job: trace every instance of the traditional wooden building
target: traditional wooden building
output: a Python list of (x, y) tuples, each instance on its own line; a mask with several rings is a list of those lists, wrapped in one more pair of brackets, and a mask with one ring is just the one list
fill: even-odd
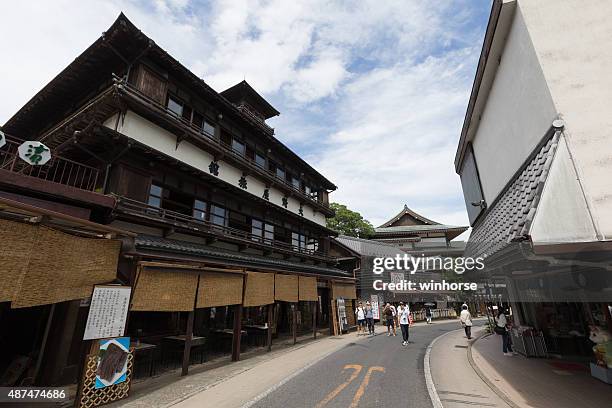
[(413, 211), (405, 204), (404, 208), (395, 216), (377, 228), (375, 228), (375, 234), (371, 239), (392, 244), (407, 252), (411, 251), (444, 253), (462, 255), (462, 247), (451, 241), (466, 231), (470, 227), (464, 226), (459, 226), (445, 225), (427, 218)]
[[(337, 187), (276, 138), (266, 120), (280, 113), (244, 80), (219, 94), (140, 31), (122, 13), (109, 29), (14, 115), (2, 128), (9, 142), (0, 157), (0, 193), (22, 202), (32, 202), (137, 235), (122, 253), (116, 279), (133, 287), (128, 335), (160, 348), (172, 336), (184, 350), (183, 373), (190, 360), (190, 347), (205, 345), (214, 350), (230, 349), (236, 360), (245, 344), (270, 346), (271, 337), (284, 334), (295, 337), (301, 331), (316, 331), (318, 318), (328, 314), (334, 298), (354, 291), (353, 272), (336, 267), (336, 261), (329, 251), (333, 231), (326, 227), (326, 218), (333, 215), (327, 195)], [(28, 166), (18, 160), (15, 147), (24, 140), (42, 141), (51, 151), (54, 159), (44, 166)]]

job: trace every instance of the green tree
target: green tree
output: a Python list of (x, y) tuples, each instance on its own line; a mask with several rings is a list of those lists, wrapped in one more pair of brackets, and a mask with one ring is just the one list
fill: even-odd
[(374, 234), (374, 228), (370, 222), (364, 219), (360, 213), (350, 210), (344, 205), (336, 203), (331, 203), (330, 206), (335, 212), (335, 217), (327, 219), (327, 227), (339, 233), (340, 234), (354, 237), (367, 238)]

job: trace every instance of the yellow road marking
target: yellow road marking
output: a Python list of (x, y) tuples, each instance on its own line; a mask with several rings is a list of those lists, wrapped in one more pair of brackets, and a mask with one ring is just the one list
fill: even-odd
[(369, 368), (361, 384), (356, 392), (352, 402), (349, 408), (356, 408), (358, 405), (360, 400), (364, 393), (367, 386), (368, 386), (371, 375), (373, 371), (385, 372), (384, 367), (374, 366)]
[(314, 408), (320, 408), (326, 405), (330, 401), (334, 398), (345, 388), (353, 381), (357, 378), (362, 369), (362, 365), (353, 364), (351, 365), (345, 365), (343, 370), (349, 369), (353, 369), (353, 372), (347, 381), (341, 384), (335, 389), (331, 392), (321, 401)]

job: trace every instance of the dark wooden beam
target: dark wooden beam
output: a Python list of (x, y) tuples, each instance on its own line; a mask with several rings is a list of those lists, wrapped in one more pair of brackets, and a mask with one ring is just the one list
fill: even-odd
[(268, 352), (271, 351), (272, 339), (273, 316), (273, 312), (275, 304), (274, 303), (267, 305), (267, 325), (268, 323), (267, 339), (266, 343)]
[(292, 322), (292, 328), (293, 344), (295, 345), (297, 342), (297, 303), (293, 303), (292, 306), (292, 317), (293, 315)]
[(317, 333), (317, 311), (318, 313), (317, 306), (317, 301), (313, 301), (315, 302), (312, 302), (312, 324), (313, 334), (313, 338), (316, 339)]
[(240, 357), (241, 337), (241, 325), (243, 306), (241, 305), (236, 305), (234, 311), (233, 337), (232, 340), (232, 354), (231, 361), (239, 361)]
[(190, 311), (188, 316), (186, 334), (184, 351), (183, 358), (181, 376), (184, 376), (188, 374), (188, 369), (190, 361), (190, 357), (191, 347), (193, 332), (194, 321), (194, 317), (195, 311)]

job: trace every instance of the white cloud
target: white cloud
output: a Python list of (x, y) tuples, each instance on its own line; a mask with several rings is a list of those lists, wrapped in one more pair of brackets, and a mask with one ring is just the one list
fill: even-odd
[(0, 124), (4, 122), (105, 30), (121, 11), (157, 43), (219, 91), (245, 78), (260, 92), (267, 96), (283, 114), (271, 121), (279, 138), (305, 155), (314, 166), (341, 188), (331, 197), (358, 210), (377, 224), (395, 214), (406, 203), (426, 216), (443, 222), (466, 224), (460, 186), (452, 167), (453, 157), (481, 40), (484, 21), (473, 22), (478, 7), (488, 10), (490, 0), (447, 2), (397, 1), (259, 0), (213, 1), (167, 0), (91, 0), (40, 0), (8, 3), (2, 7), (3, 23), (0, 27), (0, 49), (5, 59), (0, 66)]

